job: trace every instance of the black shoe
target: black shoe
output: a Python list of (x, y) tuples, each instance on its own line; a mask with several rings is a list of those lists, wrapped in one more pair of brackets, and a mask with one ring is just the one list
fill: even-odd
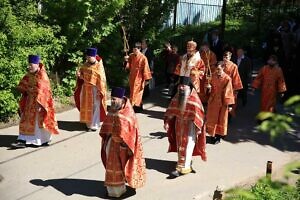
[(41, 147), (39, 145), (31, 144), (26, 144), (25, 143), (26, 147), (36, 148)]
[(216, 135), (218, 136), (213, 137), (213, 144), (219, 144), (221, 141), (221, 136)]
[(167, 179), (174, 179), (182, 175), (179, 171), (175, 170), (176, 171), (171, 172), (169, 176), (168, 175)]
[(17, 140), (17, 141), (11, 144), (11, 147), (16, 149), (21, 148), (25, 148), (26, 146), (26, 142), (22, 140)]
[(221, 143), (220, 139), (216, 140), (215, 141), (214, 143), (215, 145)]
[(42, 146), (50, 146), (48, 142), (46, 142), (41, 145)]
[(90, 128), (89, 130), (93, 132), (96, 132), (97, 130), (97, 128)]
[(191, 169), (193, 170), (190, 172), (195, 174), (197, 172), (193, 169)]
[(137, 113), (141, 113), (143, 110), (143, 105), (139, 106), (141, 107), (137, 106), (134, 106), (133, 108), (136, 114)]
[(211, 136), (206, 136), (206, 144), (214, 144), (215, 140), (215, 137)]

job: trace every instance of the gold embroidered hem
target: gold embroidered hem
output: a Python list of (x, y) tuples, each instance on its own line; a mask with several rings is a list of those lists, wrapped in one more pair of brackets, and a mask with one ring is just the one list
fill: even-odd
[[(92, 65), (85, 63), (80, 68), (80, 72), (81, 76), (77, 80), (76, 87), (74, 95), (76, 106), (80, 112), (80, 121), (88, 124), (92, 124), (93, 120), (94, 103), (94, 99), (99, 99), (100, 101), (99, 109), (100, 113), (100, 121), (104, 120), (106, 116), (106, 78), (103, 64), (101, 60)], [(96, 92), (94, 92), (94, 88), (98, 88)], [(95, 94), (97, 98), (93, 98)]]
[(125, 163), (122, 164), (122, 160), (127, 160), (127, 155), (126, 157), (127, 152), (127, 148), (121, 148), (120, 143), (116, 142), (111, 138), (107, 147), (108, 149), (106, 165), (105, 182), (105, 186), (119, 186), (124, 184), (125, 182), (124, 171)]

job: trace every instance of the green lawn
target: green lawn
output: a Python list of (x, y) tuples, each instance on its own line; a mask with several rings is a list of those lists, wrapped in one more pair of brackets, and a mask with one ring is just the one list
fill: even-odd
[(262, 178), (249, 188), (234, 188), (226, 191), (225, 196), (225, 200), (300, 200), (300, 178), (299, 174), (300, 166), (300, 161), (296, 161), (286, 165), (279, 179), (280, 180), (273, 181), (267, 178)]

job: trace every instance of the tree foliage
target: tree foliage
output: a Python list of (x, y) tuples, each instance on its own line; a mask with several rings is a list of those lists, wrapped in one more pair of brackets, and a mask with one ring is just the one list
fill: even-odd
[(17, 105), (18, 93), (14, 90), (17, 84), (26, 71), (27, 57), (30, 54), (39, 54), (49, 73), (56, 73), (59, 77), (59, 86), (53, 83), (54, 94), (60, 96), (64, 95), (71, 96), (75, 83), (75, 73), (78, 63), (83, 62), (83, 52), (87, 47), (92, 46), (98, 47), (99, 53), (103, 58), (109, 83), (126, 86), (126, 78), (127, 74), (121, 70), (123, 57), (122, 52), (123, 46), (122, 35), (120, 29), (120, 23), (126, 26), (128, 35), (132, 43), (136, 40), (145, 37), (154, 39), (173, 8), (174, 2), (170, 0), (161, 1), (157, 0), (144, 1), (134, 0), (113, 0), (109, 1), (103, 0), (24, 0), (20, 1), (16, 0), (2, 0), (0, 3), (0, 74), (0, 105), (1, 121), (6, 119), (17, 112)]
[(295, 121), (294, 117), (295, 118), (299, 117), (300, 113), (300, 95), (296, 95), (291, 97), (284, 103), (284, 104), (286, 108), (289, 112), (289, 114), (282, 114), (266, 112), (262, 112), (257, 115), (257, 119), (258, 119), (263, 122), (259, 125), (259, 130), (270, 134), (272, 140), (279, 137), (284, 133), (292, 131), (293, 123)]
[(18, 1), (2, 0), (0, 3), (0, 69), (1, 72), (0, 77), (0, 106), (1, 120), (5, 120), (17, 111), (17, 100), (18, 96), (15, 90), (15, 88), (21, 78), (26, 73), (27, 57), (30, 54), (39, 54), (43, 57), (43, 62), (48, 68), (52, 67), (58, 54), (61, 52), (64, 41), (64, 38), (55, 36), (58, 27), (54, 27), (40, 23), (36, 1), (30, 0)]
[(83, 1), (79, 0), (44, 0), (42, 3), (42, 15), (44, 18), (44, 23), (52, 25), (59, 26), (60, 28), (58, 35), (65, 37), (67, 39), (61, 55), (61, 59), (66, 55), (69, 61), (77, 62), (77, 58), (79, 54), (78, 51), (83, 51), (87, 47), (100, 44), (104, 37), (105, 37), (112, 33), (117, 27), (119, 23), (115, 23), (115, 19), (118, 14), (125, 3), (125, 0), (113, 0), (109, 1), (103, 0), (87, 0)]
[(175, 0), (163, 0), (165, 1), (155, 0), (142, 1), (140, 0), (127, 0), (127, 3), (121, 11), (120, 15), (122, 22), (126, 27), (129, 33), (131, 43), (145, 38), (152, 40), (157, 36), (160, 29), (162, 28), (163, 24), (168, 18), (175, 5)]
[(254, 22), (263, 29), (272, 26), (272, 23), (277, 22), (284, 19), (292, 16), (295, 17), (299, 16), (300, 7), (295, 5), (294, 6), (294, 2), (281, 0), (229, 0), (228, 3), (226, 16), (227, 20), (244, 20), (250, 22)]
[(260, 179), (256, 184), (252, 186), (250, 190), (242, 189), (235, 189), (229, 190), (227, 194), (225, 199), (228, 200), (280, 200), (295, 199), (295, 200), (300, 198), (300, 179), (297, 181), (296, 186), (291, 186), (281, 182), (277, 181), (272, 181), (268, 179)]

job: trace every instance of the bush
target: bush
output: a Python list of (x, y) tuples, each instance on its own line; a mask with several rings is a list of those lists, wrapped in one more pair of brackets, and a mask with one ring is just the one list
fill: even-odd
[(0, 121), (5, 121), (9, 118), (13, 116), (18, 110), (18, 104), (16, 99), (13, 94), (10, 90), (1, 90), (0, 93)]
[(63, 91), (64, 95), (68, 96), (69, 97), (73, 95), (76, 84), (76, 72), (77, 68), (76, 67), (72, 67), (72, 68), (66, 71), (65, 74), (64, 78), (61, 80), (61, 84)]
[(300, 199), (300, 179), (296, 182), (296, 187), (288, 185), (284, 183), (276, 181), (274, 182), (268, 179), (261, 179), (253, 186), (252, 186), (250, 190), (240, 189), (233, 189), (228, 191), (225, 199), (228, 200), (286, 200), (291, 199), (296, 200)]
[(0, 60), (0, 72), (1, 70), (0, 79), (0, 115), (1, 113), (0, 121), (6, 121), (10, 117), (17, 113), (17, 100), (11, 92), (14, 92), (16, 86), (19, 82), (26, 72), (27, 60), (27, 56), (30, 54), (38, 54), (42, 56), (42, 61), (48, 69), (51, 69), (55, 61), (56, 56), (62, 51), (62, 45), (65, 41), (63, 37), (56, 37), (55, 35), (59, 29), (55, 26), (44, 25), (40, 23), (36, 1), (35, 0), (17, 1), (2, 0), (0, 3)]

